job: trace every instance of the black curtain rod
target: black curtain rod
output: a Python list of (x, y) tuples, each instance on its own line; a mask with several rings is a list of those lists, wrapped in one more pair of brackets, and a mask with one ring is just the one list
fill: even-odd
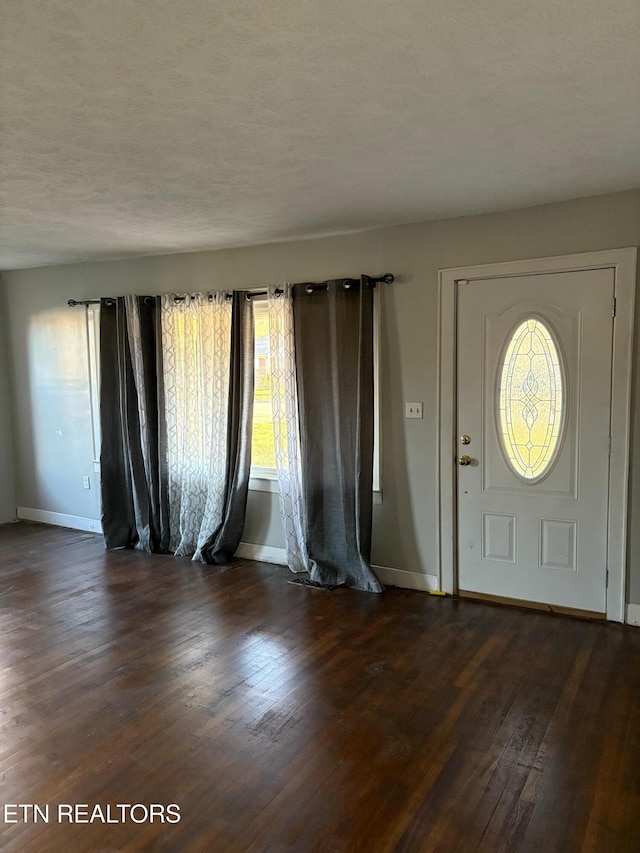
[[(378, 277), (365, 276), (369, 284), (374, 287), (379, 283), (385, 283), (389, 284), (393, 283), (395, 279), (393, 274), (388, 273)], [(67, 303), (69, 307), (75, 307), (81, 305), (101, 304), (101, 299), (81, 300), (69, 299)], [(310, 282), (305, 284), (305, 290), (310, 293), (317, 289), (326, 289), (326, 282)], [(253, 297), (264, 296), (268, 295), (268, 291), (263, 289), (261, 290), (246, 290), (246, 299), (250, 301)], [(345, 278), (343, 281), (343, 287), (347, 289), (360, 283), (360, 279)], [(187, 296), (178, 296), (174, 298), (176, 302), (184, 301)], [(106, 298), (107, 304), (116, 301), (112, 298)], [(285, 291), (277, 288), (275, 292), (279, 294)], [(233, 298), (230, 294), (226, 298)], [(147, 297), (152, 299), (156, 297)]]
[[(394, 282), (395, 278), (393, 274), (389, 273), (377, 277), (364, 276), (370, 285), (375, 287), (377, 283), (383, 282), (390, 284)], [(326, 289), (327, 285), (326, 282), (310, 282), (305, 285), (306, 292), (310, 293), (317, 289)], [(251, 290), (247, 292), (246, 297), (249, 301), (254, 297), (268, 295), (268, 290)], [(343, 287), (347, 289), (360, 283), (360, 279), (345, 278), (343, 281)], [(276, 288), (276, 296), (285, 291), (281, 289)], [(306, 284), (302, 282), (298, 284)]]

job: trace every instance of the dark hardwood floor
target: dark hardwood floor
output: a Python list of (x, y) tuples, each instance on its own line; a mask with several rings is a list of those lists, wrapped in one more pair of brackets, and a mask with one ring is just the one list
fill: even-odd
[[(0, 527), (0, 847), (7, 851), (367, 851), (536, 851), (635, 851), (640, 850), (640, 630), (394, 589), (380, 596), (344, 590), (318, 592), (286, 584), (291, 575), (281, 567), (243, 561), (221, 568), (127, 551), (106, 553), (98, 536), (22, 523)], [(180, 823), (133, 822), (128, 812), (124, 823), (57, 823), (58, 805), (95, 807), (135, 804), (180, 807)], [(27, 820), (6, 807), (21, 804), (49, 805), (49, 822)]]

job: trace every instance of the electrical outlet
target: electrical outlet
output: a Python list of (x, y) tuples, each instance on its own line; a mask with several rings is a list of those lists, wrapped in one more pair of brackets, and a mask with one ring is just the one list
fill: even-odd
[(421, 419), (423, 416), (423, 402), (407, 402), (406, 405), (405, 418), (412, 418)]
[(90, 490), (91, 486), (90, 481), (90, 477), (88, 476), (84, 476), (83, 479), (83, 486), (85, 490)]

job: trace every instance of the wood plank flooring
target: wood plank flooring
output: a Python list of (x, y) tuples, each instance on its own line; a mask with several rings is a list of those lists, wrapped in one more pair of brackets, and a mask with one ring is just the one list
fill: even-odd
[[(244, 561), (220, 568), (129, 551), (104, 552), (100, 537), (22, 523), (0, 527), (0, 847), (7, 851), (297, 851), (364, 851), (371, 853), (394, 851), (504, 851), (613, 853), (640, 850), (640, 629), (391, 589), (380, 596), (344, 590), (318, 592), (286, 584), (290, 573), (281, 567)], [(123, 822), (57, 823), (58, 805), (112, 806), (123, 804), (179, 805), (180, 823)], [(49, 820), (5, 822), (5, 805), (49, 805)]]

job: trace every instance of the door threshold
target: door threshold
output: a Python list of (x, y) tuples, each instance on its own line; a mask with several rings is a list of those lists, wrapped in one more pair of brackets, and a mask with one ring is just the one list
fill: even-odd
[(601, 621), (606, 620), (606, 613), (537, 602), (487, 594), (463, 590), (458, 590), (457, 595), (461, 598), (516, 607), (523, 609), (540, 611), (590, 620), (597, 620)]

